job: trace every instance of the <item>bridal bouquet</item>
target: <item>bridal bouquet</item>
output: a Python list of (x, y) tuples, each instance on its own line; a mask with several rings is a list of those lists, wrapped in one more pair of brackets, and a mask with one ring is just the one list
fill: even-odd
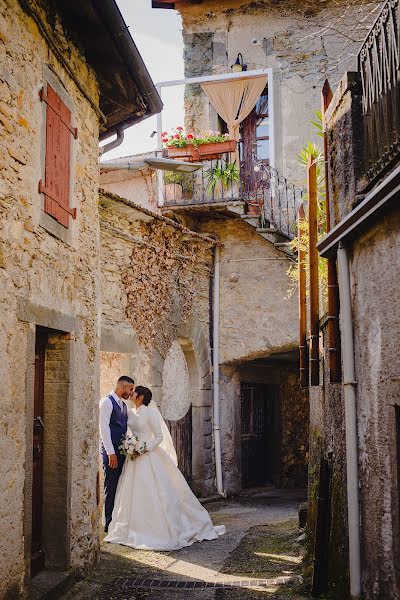
[(122, 439), (119, 448), (121, 454), (125, 456), (131, 460), (133, 460), (146, 452), (146, 442), (141, 442), (138, 437), (127, 433)]

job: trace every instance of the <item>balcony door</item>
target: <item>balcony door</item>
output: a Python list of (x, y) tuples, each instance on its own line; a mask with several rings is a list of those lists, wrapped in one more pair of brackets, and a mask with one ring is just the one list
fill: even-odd
[(260, 161), (267, 165), (269, 164), (270, 148), (270, 128), (269, 117), (268, 94), (268, 87), (266, 86), (263, 91), (254, 108), (248, 116), (243, 122), (240, 129), (240, 142), (239, 140), (242, 181), (246, 192), (250, 193), (255, 191), (257, 187), (258, 176), (256, 171), (254, 171), (255, 162)]

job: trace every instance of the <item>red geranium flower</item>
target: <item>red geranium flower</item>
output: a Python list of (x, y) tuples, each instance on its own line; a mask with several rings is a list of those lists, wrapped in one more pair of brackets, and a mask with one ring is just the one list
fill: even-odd
[(161, 135), (163, 137), (168, 136), (168, 132), (162, 132)]
[(183, 128), (181, 127), (177, 127), (176, 130), (179, 131), (183, 131)]
[(177, 133), (174, 137), (174, 139), (179, 140), (180, 138), (180, 137)]
[(167, 143), (168, 141), (168, 139), (167, 138), (163, 138), (160, 140), (164, 143)]
[(191, 133), (190, 132), (187, 136), (187, 139), (193, 139), (194, 137), (195, 136)]

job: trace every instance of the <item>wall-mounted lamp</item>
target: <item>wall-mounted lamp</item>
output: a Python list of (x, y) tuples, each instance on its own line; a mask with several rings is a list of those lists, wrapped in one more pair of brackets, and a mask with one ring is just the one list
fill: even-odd
[(247, 71), (247, 64), (243, 64), (243, 57), (241, 53), (238, 53), (235, 63), (231, 66), (232, 71), (234, 72), (238, 72)]

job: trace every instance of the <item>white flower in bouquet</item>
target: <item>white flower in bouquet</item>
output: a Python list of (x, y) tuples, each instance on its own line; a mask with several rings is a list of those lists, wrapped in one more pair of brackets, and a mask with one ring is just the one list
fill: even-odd
[(121, 454), (127, 457), (132, 460), (144, 453), (146, 450), (146, 442), (140, 442), (138, 437), (130, 434), (126, 434), (122, 439), (119, 448)]

